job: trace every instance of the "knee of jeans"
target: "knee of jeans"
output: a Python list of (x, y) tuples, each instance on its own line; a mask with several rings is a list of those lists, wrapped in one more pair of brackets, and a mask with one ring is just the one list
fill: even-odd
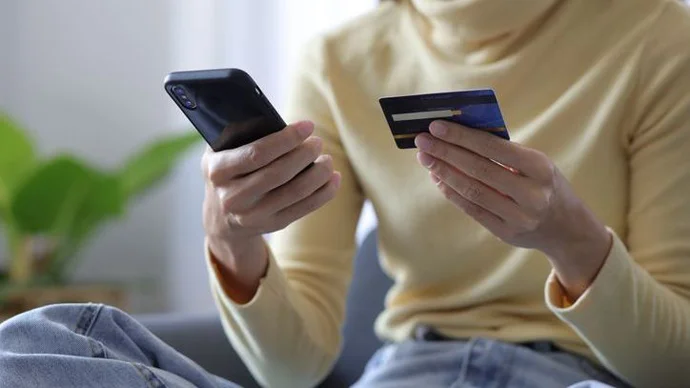
[(4, 354), (0, 350), (0, 384), (4, 387), (19, 387), (26, 386), (26, 377), (31, 371), (33, 367), (28, 365), (23, 359), (12, 354)]
[(18, 315), (0, 324), (0, 352), (8, 352), (21, 353), (38, 352), (43, 349), (62, 333), (74, 333), (86, 310), (91, 309), (97, 310), (100, 305), (88, 304), (60, 304), (41, 307)]

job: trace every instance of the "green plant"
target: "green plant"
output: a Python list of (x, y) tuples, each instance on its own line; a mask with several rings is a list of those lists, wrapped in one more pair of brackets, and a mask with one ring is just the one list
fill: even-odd
[(36, 154), (35, 147), (25, 131), (6, 115), (0, 113), (0, 221), (7, 237), (9, 258), (7, 271), (0, 276), (0, 288), (34, 285), (56, 284), (64, 282), (69, 271), (76, 263), (77, 252), (104, 222), (122, 215), (130, 201), (143, 193), (168, 175), (176, 163), (190, 147), (194, 146), (200, 138), (196, 133), (190, 131), (182, 135), (170, 135), (148, 145), (124, 163), (121, 168), (107, 171), (96, 167), (72, 155), (64, 154), (48, 159), (42, 159)]

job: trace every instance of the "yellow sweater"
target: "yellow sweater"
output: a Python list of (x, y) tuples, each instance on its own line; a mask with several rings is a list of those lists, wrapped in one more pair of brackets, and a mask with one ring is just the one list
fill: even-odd
[[(383, 338), (400, 341), (410, 337), (417, 323), (434, 324), (443, 334), (460, 338), (483, 336), (508, 341), (550, 339), (566, 348), (594, 358), (637, 387), (651, 387), (690, 384), (690, 12), (676, 0), (528, 0), (410, 0), (385, 3), (374, 11), (316, 40), (309, 48), (295, 80), (286, 119), (312, 119), (343, 180), (335, 200), (272, 237), (269, 270), (252, 302), (237, 306), (223, 292), (215, 272), (211, 270), (212, 289), (229, 339), (257, 378), (266, 386), (311, 386), (327, 373), (339, 353), (346, 292), (350, 282), (356, 225), (364, 199), (370, 199), (377, 213), (381, 265), (396, 283), (386, 298), (386, 306), (376, 323), (376, 332)], [(614, 233), (614, 244), (594, 284), (571, 306), (563, 306), (561, 292), (542, 253), (513, 247), (497, 239), (442, 197), (415, 158), (415, 151), (397, 149), (376, 100), (382, 96), (479, 88), (495, 88), (513, 140), (546, 153), (568, 178), (577, 194)]]

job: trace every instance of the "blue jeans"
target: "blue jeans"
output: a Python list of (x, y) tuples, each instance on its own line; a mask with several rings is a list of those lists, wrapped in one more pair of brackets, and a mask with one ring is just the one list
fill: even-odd
[(17, 316), (0, 325), (0, 387), (24, 388), (61, 387), (105, 387), (122, 388), (126, 387), (167, 388), (226, 388), (238, 386), (212, 375), (153, 335), (134, 319), (118, 309), (94, 304), (66, 304), (43, 307)]
[(582, 357), (555, 348), (551, 343), (542, 341), (534, 343), (530, 347), (483, 338), (474, 338), (468, 341), (411, 341), (383, 346), (370, 360), (362, 376), (353, 388), (385, 388), (446, 387), (458, 388), (525, 387), (535, 388), (546, 387), (595, 388), (600, 387), (627, 387), (627, 385), (605, 370)]
[[(190, 387), (238, 388), (234, 384), (211, 374), (157, 338), (130, 316), (114, 308), (92, 304), (68, 304), (43, 307), (15, 317), (0, 325), (0, 386), (17, 388), (28, 387), (115, 387), (182, 388)], [(356, 384), (356, 388), (416, 387), (559, 387), (585, 380), (599, 380), (614, 386), (621, 386), (620, 382), (606, 372), (595, 367), (577, 356), (562, 352), (541, 353), (521, 346), (485, 339), (473, 339), (465, 342), (456, 341), (434, 342), (412, 341), (384, 346), (370, 361), (360, 381)], [(597, 383), (591, 382), (577, 387), (595, 387)]]

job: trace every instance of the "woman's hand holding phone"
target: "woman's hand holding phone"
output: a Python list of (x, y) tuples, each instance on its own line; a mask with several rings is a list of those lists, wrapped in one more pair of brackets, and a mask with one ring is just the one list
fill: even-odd
[(308, 121), (301, 121), (246, 145), (234, 149), (217, 152), (208, 149), (202, 160), (202, 168), (206, 182), (206, 193), (203, 209), (203, 221), (210, 250), (223, 277), (225, 290), (237, 303), (246, 303), (252, 299), (267, 269), (268, 255), (262, 235), (279, 230), (319, 208), (333, 198), (340, 183), (340, 174), (334, 171), (332, 159), (329, 155), (322, 155), (322, 139), (311, 136), (315, 125)]

